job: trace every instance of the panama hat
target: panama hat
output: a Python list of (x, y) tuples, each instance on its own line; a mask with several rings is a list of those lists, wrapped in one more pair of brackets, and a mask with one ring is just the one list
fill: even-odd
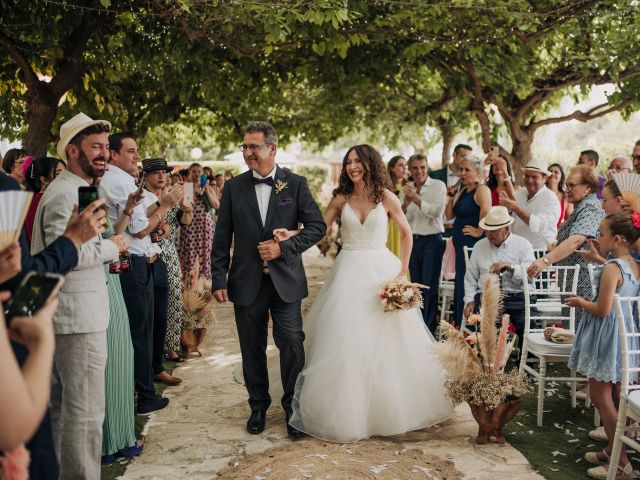
[(525, 166), (525, 170), (535, 171), (536, 172), (541, 173), (546, 176), (551, 175), (551, 172), (547, 168), (546, 162), (540, 159), (534, 159)]
[(502, 206), (495, 206), (490, 208), (490, 209), (486, 216), (479, 221), (479, 227), (485, 230), (497, 230), (509, 226), (514, 222), (514, 218), (511, 217), (506, 207)]
[(63, 124), (60, 129), (60, 140), (57, 145), (57, 151), (58, 157), (65, 161), (67, 161), (66, 147), (73, 138), (81, 131), (88, 127), (99, 124), (106, 124), (111, 130), (111, 123), (105, 120), (93, 120), (88, 116), (81, 112), (74, 116), (74, 117)]
[(171, 172), (174, 167), (168, 166), (167, 161), (163, 158), (148, 158), (142, 160), (143, 173), (150, 173), (154, 172), (159, 171)]

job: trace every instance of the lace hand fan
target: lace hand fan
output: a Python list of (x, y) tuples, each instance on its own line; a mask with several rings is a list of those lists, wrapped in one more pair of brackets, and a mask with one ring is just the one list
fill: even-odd
[(19, 191), (8, 191), (0, 192), (0, 252), (6, 249), (12, 243), (18, 240), (21, 232), (26, 215), (30, 205), (33, 194), (30, 192)]
[(628, 201), (632, 210), (636, 211), (640, 210), (640, 175), (635, 173), (617, 173), (612, 174), (612, 178), (618, 187), (624, 200)]

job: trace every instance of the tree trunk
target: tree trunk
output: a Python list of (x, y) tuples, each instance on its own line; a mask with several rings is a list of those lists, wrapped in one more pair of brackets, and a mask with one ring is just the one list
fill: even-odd
[(450, 128), (445, 127), (441, 129), (443, 140), (442, 155), (441, 162), (443, 169), (449, 165), (451, 157), (451, 149), (453, 141), (454, 135)]
[(58, 109), (58, 103), (60, 99), (51, 94), (45, 86), (34, 92), (30, 92), (27, 104), (26, 120), (28, 125), (28, 129), (22, 141), (23, 147), (30, 155), (37, 157), (47, 155), (48, 151), (48, 145), (52, 139), (51, 136), (51, 131)]
[(534, 138), (534, 131), (526, 131), (521, 130), (517, 135), (512, 134), (511, 136), (513, 144), (512, 153), (512, 166), (516, 180), (516, 184), (520, 185), (522, 182), (524, 168), (532, 159), (532, 145)]

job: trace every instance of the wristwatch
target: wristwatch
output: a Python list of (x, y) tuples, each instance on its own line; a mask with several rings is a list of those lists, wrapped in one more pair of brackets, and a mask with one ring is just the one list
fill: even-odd
[(155, 204), (159, 209), (161, 206), (161, 204), (158, 200), (157, 202), (156, 200)]

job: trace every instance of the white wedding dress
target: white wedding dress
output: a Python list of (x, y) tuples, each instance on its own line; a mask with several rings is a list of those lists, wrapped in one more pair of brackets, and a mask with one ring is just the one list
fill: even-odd
[(289, 424), (306, 433), (326, 441), (351, 442), (377, 435), (386, 436), (423, 428), (441, 422), (453, 414), (452, 404), (445, 396), (443, 371), (432, 350), (435, 340), (425, 327), (419, 309), (385, 312), (376, 293), (377, 288), (396, 277), (400, 270), (400, 260), (386, 248), (388, 220), (384, 207), (378, 203), (362, 224), (347, 202), (343, 208), (341, 231), (343, 247), (325, 284), (304, 320), (306, 364), (297, 381), (293, 401), (293, 414)]

